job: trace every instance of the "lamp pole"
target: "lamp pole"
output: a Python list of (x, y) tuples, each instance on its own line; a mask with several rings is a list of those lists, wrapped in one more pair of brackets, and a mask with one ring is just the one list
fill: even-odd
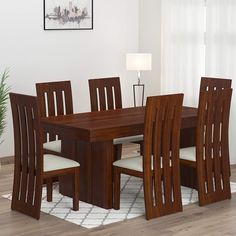
[(134, 107), (138, 106), (137, 105), (137, 101), (136, 103), (137, 99), (136, 100), (137, 95), (136, 90), (139, 90), (137, 91), (141, 90), (141, 106), (145, 105), (144, 104), (144, 84), (141, 84), (140, 81), (140, 74), (141, 74), (139, 70), (138, 72), (138, 83), (133, 85), (133, 89), (134, 103)]

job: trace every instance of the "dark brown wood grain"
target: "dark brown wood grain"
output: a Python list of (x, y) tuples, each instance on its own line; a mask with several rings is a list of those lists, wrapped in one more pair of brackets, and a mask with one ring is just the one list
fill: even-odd
[[(97, 205), (104, 208), (112, 208), (111, 199), (107, 199), (107, 196), (112, 196), (112, 179), (110, 178), (112, 171), (112, 166), (113, 156), (110, 151), (106, 151), (105, 147), (109, 150), (113, 149), (113, 144), (112, 140), (115, 138), (143, 134), (144, 130), (144, 125), (145, 107), (137, 107), (133, 108), (127, 108), (95, 112), (91, 112), (52, 117), (42, 118), (41, 122), (43, 129), (62, 135), (68, 141), (64, 148), (64, 152), (71, 153), (71, 141), (76, 140), (79, 146), (76, 153), (75, 157), (80, 163), (81, 174), (80, 195), (81, 200)], [(181, 128), (187, 128), (196, 127), (197, 117), (197, 108), (183, 107), (181, 123)], [(70, 181), (67, 181), (62, 187), (62, 193), (70, 196), (71, 192)], [(96, 192), (96, 199), (91, 200), (93, 192)], [(101, 147), (98, 144), (104, 143)], [(70, 155), (67, 156), (71, 159)], [(93, 161), (97, 159), (98, 161)]]
[(90, 98), (91, 107), (91, 111), (92, 111), (112, 110), (122, 108), (122, 100), (121, 95), (120, 78), (118, 77), (107, 77), (109, 78), (90, 79), (88, 80), (89, 84)]
[[(185, 186), (191, 187), (197, 189), (197, 178), (196, 163), (190, 161), (182, 160), (182, 158), (180, 162), (181, 170), (181, 184)], [(226, 89), (232, 88), (231, 87), (232, 80), (230, 79), (219, 78), (207, 77), (201, 77), (200, 89), (200, 93), (205, 91), (212, 91)], [(196, 137), (197, 137), (195, 128), (188, 128), (186, 129), (181, 131), (181, 147), (187, 147), (196, 146)], [(199, 100), (200, 98), (200, 94), (199, 95)]]
[[(40, 215), (40, 211), (42, 191), (42, 181), (43, 177), (42, 173), (43, 169), (42, 154), (42, 150), (37, 148), (37, 146), (40, 146), (41, 141), (39, 137), (34, 135), (34, 131), (40, 132), (39, 123), (39, 117), (36, 108), (36, 98), (31, 96), (21, 95), (10, 93), (10, 97), (13, 119), (14, 134), (15, 152), (15, 161), (13, 190), (12, 199), (12, 203), (11, 208), (36, 218), (39, 219)], [(39, 158), (35, 154), (36, 150)], [(37, 171), (35, 169), (37, 166)], [(28, 180), (30, 182), (28, 185)]]
[[(41, 117), (56, 116), (60, 115), (73, 114), (73, 103), (72, 99), (71, 82), (69, 81), (60, 81), (56, 82), (52, 82), (36, 83), (36, 88), (38, 103), (40, 114)], [(56, 134), (52, 133), (46, 134), (48, 133), (44, 133), (44, 142), (56, 140), (57, 139)], [(47, 139), (47, 135), (49, 136)]]
[(227, 89), (231, 88), (231, 86), (232, 80), (230, 79), (217, 78), (207, 77), (201, 77), (200, 89), (200, 93), (202, 91), (209, 91), (221, 89)]
[[(11, 208), (38, 219), (40, 218), (40, 211), (42, 195), (42, 191), (43, 179), (61, 176), (68, 174), (74, 176), (73, 181), (73, 209), (78, 211), (79, 193), (79, 167), (63, 169), (45, 172), (43, 170), (43, 154), (42, 131), (40, 124), (40, 115), (38, 110), (36, 97), (14, 93), (10, 93), (10, 97), (13, 119), (14, 135), (15, 151), (14, 178), (12, 200)], [(51, 199), (52, 192), (48, 193), (48, 198)]]
[(205, 91), (200, 93), (198, 113), (196, 153), (197, 166), (198, 192), (200, 205), (205, 205), (213, 202), (231, 198), (230, 185), (230, 178), (229, 151), (228, 134), (229, 118), (232, 89), (223, 89), (225, 90)]
[[(143, 134), (144, 122), (145, 107), (133, 107), (131, 108), (126, 108), (113, 110), (94, 112), (89, 112), (66, 115), (54, 117), (41, 118), (41, 122), (44, 129), (69, 137), (73, 138), (92, 142), (110, 140), (115, 138), (134, 135)], [(196, 127), (197, 117), (197, 109), (192, 107), (183, 107), (182, 117), (181, 124), (181, 129), (187, 128)]]
[(178, 94), (172, 95), (150, 97), (147, 98), (144, 127), (144, 145), (143, 168), (143, 172), (140, 172), (121, 167), (113, 166), (114, 170), (114, 208), (119, 210), (120, 180), (120, 174), (122, 173), (132, 175), (143, 178), (144, 186), (144, 194), (146, 214), (146, 218), (150, 219), (172, 213), (182, 211), (182, 205), (180, 183), (179, 151), (180, 141), (180, 132), (183, 94)]

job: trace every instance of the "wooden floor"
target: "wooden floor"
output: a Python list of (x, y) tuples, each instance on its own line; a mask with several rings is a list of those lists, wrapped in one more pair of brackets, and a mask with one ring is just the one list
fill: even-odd
[[(116, 223), (90, 230), (65, 221), (41, 212), (41, 219), (38, 221), (22, 214), (10, 210), (10, 201), (0, 197), (0, 236), (17, 235), (17, 236), (60, 235), (66, 236), (77, 235), (87, 235), (94, 236), (99, 235), (103, 236), (112, 235), (112, 236), (119, 235), (127, 236), (128, 235), (133, 235), (137, 236), (142, 235), (156, 235), (167, 236), (171, 235), (182, 236), (188, 235), (192, 236), (199, 235), (215, 236), (230, 235), (236, 235), (236, 194), (232, 194), (232, 199), (209, 205), (205, 207), (200, 207), (196, 204), (192, 204), (184, 207), (184, 211), (181, 213), (174, 214), (148, 221), (144, 217), (140, 217), (122, 222)], [(11, 192), (13, 172), (13, 164), (5, 164), (0, 167), (0, 195)], [(236, 166), (232, 166), (231, 171), (232, 176), (231, 180), (236, 182)]]

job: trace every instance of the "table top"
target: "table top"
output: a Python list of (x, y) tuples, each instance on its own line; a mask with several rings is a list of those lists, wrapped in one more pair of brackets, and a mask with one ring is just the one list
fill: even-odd
[[(53, 116), (41, 119), (41, 124), (43, 129), (49, 132), (61, 135), (76, 139), (93, 142), (98, 141), (113, 140), (111, 139), (122, 137), (141, 134), (143, 133), (145, 111), (145, 107), (133, 107), (131, 108), (126, 108), (113, 110), (94, 112), (90, 112), (67, 115), (59, 116)], [(197, 118), (197, 109), (192, 107), (183, 107), (181, 126), (181, 128), (188, 128), (196, 126)]]

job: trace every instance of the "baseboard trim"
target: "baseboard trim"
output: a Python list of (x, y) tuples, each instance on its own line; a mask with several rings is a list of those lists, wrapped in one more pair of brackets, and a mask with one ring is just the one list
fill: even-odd
[(0, 160), (0, 164), (3, 165), (13, 164), (14, 162), (14, 157), (12, 156), (8, 156), (6, 157), (1, 157)]

